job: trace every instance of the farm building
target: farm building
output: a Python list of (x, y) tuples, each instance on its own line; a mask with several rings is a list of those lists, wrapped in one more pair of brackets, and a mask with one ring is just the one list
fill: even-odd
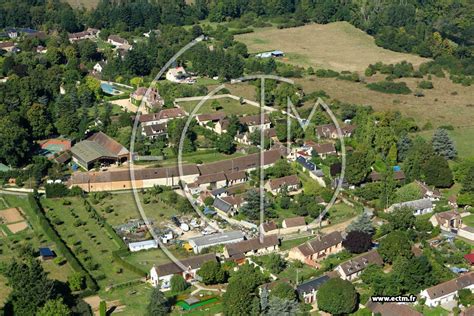
[(71, 148), (73, 161), (83, 168), (87, 170), (91, 169), (96, 163), (105, 164), (119, 164), (128, 160), (130, 155), (129, 151), (123, 146), (107, 135), (101, 132), (99, 132), (94, 134), (85, 140), (78, 143)]
[(272, 251), (277, 250), (279, 246), (279, 239), (275, 234), (270, 236), (266, 236), (261, 241), (260, 238), (256, 238), (245, 240), (235, 243), (225, 245), (224, 250), (224, 256), (231, 259), (236, 260), (240, 260), (248, 256), (263, 254), (268, 253)]
[(138, 251), (151, 249), (158, 248), (158, 243), (153, 239), (151, 240), (149, 240), (137, 242), (132, 242), (128, 244), (128, 247), (131, 252), (136, 252)]
[(279, 50), (275, 50), (273, 51), (263, 52), (255, 55), (255, 57), (260, 58), (270, 58), (283, 57), (285, 53)]

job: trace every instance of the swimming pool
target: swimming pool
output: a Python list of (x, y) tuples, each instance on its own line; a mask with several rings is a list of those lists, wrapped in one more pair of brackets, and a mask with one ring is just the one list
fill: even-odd
[(110, 84), (106, 83), (101, 83), (100, 86), (103, 92), (110, 95), (118, 95), (122, 93), (121, 91), (116, 89), (115, 87)]

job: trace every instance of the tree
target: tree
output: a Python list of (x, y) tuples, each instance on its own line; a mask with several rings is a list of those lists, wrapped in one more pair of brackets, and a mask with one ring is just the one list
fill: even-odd
[(402, 256), (409, 258), (412, 256), (411, 247), (411, 243), (407, 236), (404, 232), (400, 231), (393, 231), (380, 240), (380, 245), (378, 251), (385, 261), (390, 263), (394, 261), (397, 257)]
[(317, 300), (318, 308), (326, 312), (337, 315), (340, 314), (348, 314), (356, 310), (357, 304), (358, 296), (354, 286), (353, 286), (351, 282), (337, 278), (332, 278), (321, 286), (317, 293)]
[(198, 271), (197, 274), (201, 278), (203, 283), (207, 285), (218, 284), (227, 282), (227, 271), (224, 270), (219, 262), (213, 261), (209, 261), (204, 263)]
[(400, 283), (401, 290), (407, 293), (417, 293), (421, 290), (434, 284), (437, 284), (437, 277), (433, 271), (432, 266), (427, 257), (422, 255), (423, 256), (408, 258), (400, 257), (395, 260), (393, 264), (393, 273)]
[(69, 286), (72, 291), (78, 291), (83, 289), (85, 285), (85, 278), (83, 274), (79, 273), (74, 273), (68, 277), (68, 282)]
[(347, 157), (346, 172), (346, 178), (349, 183), (354, 184), (359, 184), (365, 180), (370, 170), (373, 160), (372, 155), (365, 150), (360, 150), (349, 153)]
[(248, 264), (245, 264), (230, 277), (226, 292), (223, 297), (224, 314), (233, 316), (244, 315), (254, 315), (259, 314), (260, 304), (257, 295), (258, 286), (265, 282), (265, 278), (258, 268), (256, 268)]
[(456, 151), (454, 143), (450, 138), (446, 129), (438, 128), (433, 135), (432, 140), (432, 144), (434, 152), (439, 155), (447, 159), (454, 159), (457, 155), (457, 151)]
[(44, 306), (38, 310), (37, 316), (69, 316), (71, 313), (67, 305), (64, 304), (62, 298), (52, 300), (48, 300)]
[(406, 157), (408, 152), (410, 149), (412, 145), (412, 142), (410, 138), (405, 133), (399, 140), (397, 144), (397, 147), (398, 161), (404, 161)]
[(222, 107), (218, 101), (217, 100), (213, 100), (211, 104), (211, 108), (216, 111), (220, 110), (221, 108), (222, 110)]
[(273, 273), (279, 273), (285, 269), (286, 263), (280, 255), (275, 253), (272, 253), (265, 259), (264, 266)]
[[(246, 203), (240, 208), (240, 212), (252, 220), (257, 220), (260, 216), (260, 192), (255, 189), (249, 189), (245, 195), (245, 199)], [(265, 213), (270, 212), (270, 204), (267, 198), (264, 196), (264, 209)]]
[(372, 242), (371, 235), (367, 233), (359, 231), (350, 231), (347, 235), (343, 242), (343, 246), (352, 253), (356, 253), (357, 254), (362, 253), (368, 251), (371, 247), (372, 246)]
[(395, 196), (395, 201), (398, 202), (403, 202), (416, 200), (422, 198), (422, 193), (420, 187), (415, 183), (411, 183), (401, 187), (396, 191)]
[(182, 276), (183, 275), (176, 274), (174, 275), (173, 275), (170, 281), (171, 287), (171, 291), (175, 293), (178, 293), (184, 291), (188, 286), (187, 282), (185, 280)]
[(25, 161), (29, 152), (29, 148), (31, 148), (31, 144), (26, 129), (20, 125), (17, 119), (9, 116), (2, 116), (0, 119), (0, 159), (10, 165), (18, 166)]
[(45, 105), (37, 103), (34, 103), (28, 110), (26, 114), (28, 120), (32, 131), (32, 135), (35, 139), (39, 139), (48, 136), (52, 133), (53, 129), (47, 109)]
[(413, 227), (415, 222), (415, 217), (411, 208), (407, 207), (396, 208), (392, 213), (391, 212), (388, 216), (388, 220), (390, 224), (394, 230), (400, 230), (405, 231)]
[(167, 315), (170, 311), (171, 309), (168, 301), (164, 295), (159, 289), (160, 288), (153, 288), (150, 296), (149, 303), (147, 307), (147, 315), (150, 316), (162, 316)]
[(373, 235), (374, 231), (374, 228), (370, 219), (369, 215), (364, 211), (357, 219), (350, 223), (350, 224), (347, 228), (347, 232), (356, 231), (363, 232), (367, 234)]
[(48, 301), (55, 298), (55, 295), (53, 289), (53, 282), (47, 278), (47, 274), (43, 269), (39, 261), (32, 258), (25, 262), (13, 261), (6, 268), (5, 275), (8, 279), (8, 283), (12, 286), (12, 291), (10, 295), (10, 303), (12, 304), (14, 315), (35, 315), (39, 307), (43, 306)]
[(219, 137), (218, 137), (215, 143), (218, 152), (224, 153), (227, 154), (231, 154), (235, 152), (236, 147), (232, 136), (228, 134), (223, 134)]
[[(281, 298), (277, 296), (270, 296), (267, 309), (264, 311), (262, 311), (262, 314), (271, 316), (276, 315), (298, 315), (299, 306), (298, 301), (295, 299), (292, 300)], [(273, 289), (272, 292), (273, 294)]]
[(453, 175), (448, 163), (446, 159), (437, 155), (435, 155), (429, 159), (423, 167), (423, 171), (425, 178), (426, 183), (433, 186), (443, 188), (447, 188), (452, 186), (453, 182)]
[(459, 301), (462, 305), (467, 307), (473, 305), (474, 303), (474, 293), (469, 289), (462, 289), (458, 291), (458, 293)]
[(268, 168), (266, 174), (273, 177), (278, 178), (279, 178), (291, 175), (295, 173), (290, 163), (285, 159), (281, 159), (277, 161), (276, 161), (274, 165), (270, 168)]
[(270, 297), (275, 296), (281, 299), (293, 301), (297, 299), (296, 294), (294, 288), (289, 284), (285, 282), (280, 282), (272, 289), (270, 293)]

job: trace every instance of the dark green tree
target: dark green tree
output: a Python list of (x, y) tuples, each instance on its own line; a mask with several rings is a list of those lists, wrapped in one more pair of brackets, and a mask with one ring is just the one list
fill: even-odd
[(321, 286), (317, 293), (317, 300), (318, 308), (326, 312), (337, 315), (342, 314), (348, 314), (353, 312), (356, 310), (358, 297), (357, 292), (351, 282), (337, 278), (332, 278)]
[(217, 151), (226, 154), (231, 154), (235, 152), (236, 146), (231, 135), (230, 135), (226, 133), (218, 137), (215, 143), (215, 144)]
[(371, 248), (372, 244), (372, 239), (370, 234), (359, 231), (350, 231), (347, 235), (343, 242), (343, 246), (352, 253), (354, 253), (359, 254), (367, 251)]
[(201, 267), (197, 273), (197, 275), (201, 278), (203, 283), (207, 285), (218, 284), (227, 282), (227, 271), (225, 271), (219, 262), (214, 261), (210, 261), (204, 263)]
[(380, 240), (380, 245), (378, 251), (385, 261), (391, 263), (397, 258), (401, 256), (408, 258), (411, 258), (412, 254), (411, 249), (411, 243), (406, 234), (406, 233), (397, 230), (390, 233)]
[(425, 163), (423, 167), (423, 171), (426, 183), (433, 186), (443, 188), (447, 188), (452, 186), (453, 182), (453, 175), (448, 163), (445, 158), (435, 155)]
[(174, 274), (176, 275), (173, 275), (170, 281), (171, 287), (171, 291), (175, 293), (178, 293), (184, 291), (188, 286), (188, 285), (184, 278), (180, 275), (178, 274)]
[(163, 316), (168, 314), (171, 308), (170, 309), (169, 303), (165, 296), (164, 295), (159, 289), (160, 288), (153, 288), (150, 296), (149, 301), (147, 308), (147, 315), (150, 316)]

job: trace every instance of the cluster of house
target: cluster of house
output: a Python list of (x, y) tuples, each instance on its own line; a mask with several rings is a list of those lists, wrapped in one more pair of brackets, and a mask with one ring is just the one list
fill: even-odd
[(138, 107), (143, 101), (145, 106), (151, 110), (157, 109), (161, 109), (164, 105), (164, 101), (155, 87), (152, 87), (149, 89), (145, 87), (138, 87), (134, 92), (130, 94), (130, 102)]
[(98, 35), (100, 32), (100, 30), (93, 28), (88, 28), (87, 30), (79, 32), (73, 33), (69, 33), (68, 36), (69, 42), (72, 43), (83, 40), (90, 39), (96, 39)]

